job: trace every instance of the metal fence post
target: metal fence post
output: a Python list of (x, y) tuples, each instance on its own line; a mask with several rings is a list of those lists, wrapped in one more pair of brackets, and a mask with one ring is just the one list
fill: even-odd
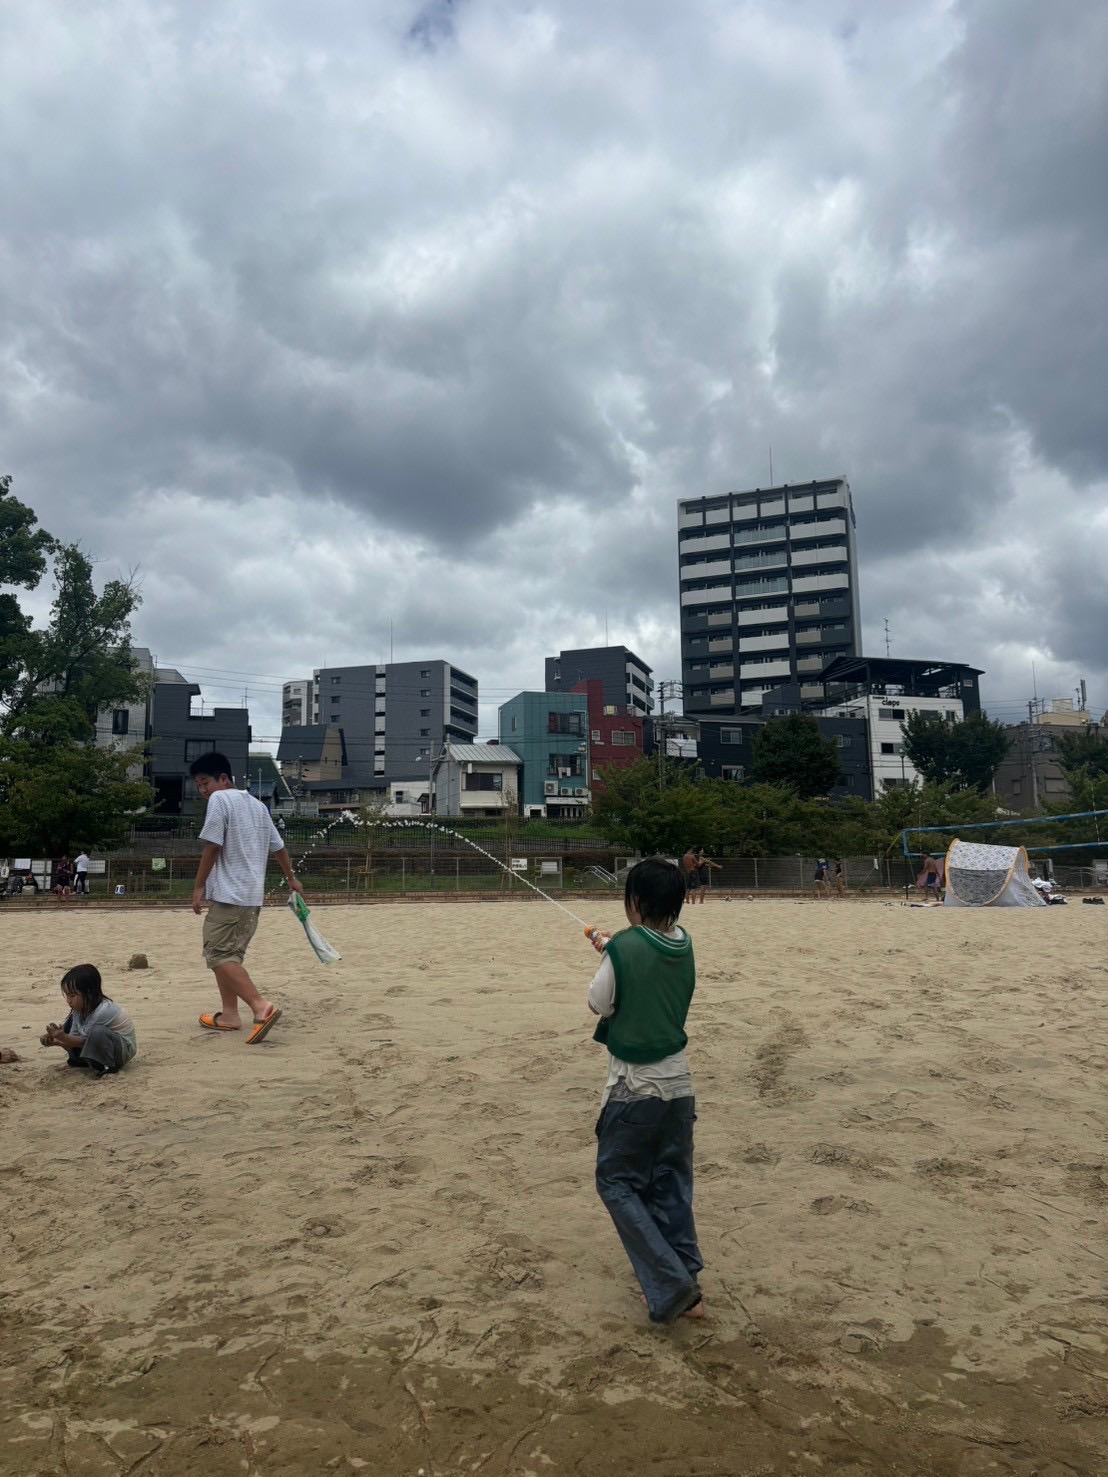
[(753, 857), (753, 868), (754, 880), (753, 884), (756, 890), (759, 885), (757, 857)]
[(456, 892), (460, 891), (460, 858), (456, 856)]
[(348, 856), (346, 864), (346, 890), (347, 900), (349, 901), (351, 894), (351, 860)]
[(406, 890), (406, 860), (402, 855), (401, 860), (401, 894), (403, 895)]

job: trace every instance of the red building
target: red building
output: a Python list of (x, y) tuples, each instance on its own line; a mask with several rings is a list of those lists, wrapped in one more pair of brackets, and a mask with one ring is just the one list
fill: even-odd
[(618, 707), (604, 704), (604, 683), (598, 679), (586, 679), (575, 685), (570, 691), (585, 694), (588, 702), (590, 785), (594, 793), (604, 788), (598, 771), (606, 767), (629, 767), (643, 757), (643, 741), (644, 719), (641, 713), (630, 707)]

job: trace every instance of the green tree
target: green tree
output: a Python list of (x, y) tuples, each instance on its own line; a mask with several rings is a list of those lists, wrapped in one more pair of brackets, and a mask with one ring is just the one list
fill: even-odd
[(600, 770), (604, 786), (594, 801), (592, 815), (597, 827), (608, 842), (642, 853), (680, 854), (691, 845), (718, 846), (722, 816), (718, 801), (710, 787), (696, 782), (685, 768), (666, 768), (661, 786), (657, 767), (645, 758), (626, 768), (607, 768)]
[(836, 745), (821, 734), (816, 719), (809, 714), (797, 713), (772, 720), (763, 726), (753, 742), (752, 775), (759, 782), (789, 786), (802, 798), (827, 795), (842, 773)]
[(54, 568), (54, 600), (46, 627), (36, 630), (12, 593), (0, 592), (0, 850), (55, 854), (78, 842), (104, 848), (121, 840), (130, 814), (149, 803), (152, 793), (146, 783), (129, 779), (126, 773), (143, 751), (96, 748), (95, 721), (100, 710), (133, 702), (144, 687), (131, 653), (129, 620), (140, 599), (133, 580), (109, 580), (98, 595), (90, 559), (74, 545), (61, 544), (36, 526), (35, 514), (11, 496), (9, 478), (0, 479), (0, 584), (35, 590), (52, 555)]
[(962, 720), (945, 719), (941, 714), (915, 711), (909, 714), (902, 727), (904, 753), (926, 782), (934, 784), (950, 784), (960, 790), (986, 791), (1009, 748), (1009, 739), (1002, 723), (991, 720), (980, 711), (968, 715)]
[(1056, 747), (1059, 764), (1072, 790), (1079, 779), (1094, 781), (1108, 777), (1108, 738), (1102, 737), (1097, 733), (1085, 729), (1056, 735)]

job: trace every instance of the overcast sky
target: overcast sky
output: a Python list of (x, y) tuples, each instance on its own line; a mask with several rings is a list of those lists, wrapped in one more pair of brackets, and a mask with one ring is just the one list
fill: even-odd
[(865, 651), (882, 655), (887, 616), (895, 655), (960, 659), (986, 669), (984, 694), (996, 714), (1014, 718), (1031, 695), (1069, 695), (1082, 676), (1098, 713), (1108, 705), (1108, 6), (1101, 0), (557, 0), (374, 0), (26, 0), (0, 7), (0, 464), (52, 533), (83, 542), (109, 573), (138, 566), (145, 591), (135, 639), (203, 682), (206, 699), (237, 705), (248, 688), (257, 738), (277, 736), (279, 683), (325, 663), (388, 660), (412, 659), (444, 656), (480, 678), (483, 735), (511, 692), (542, 686), (545, 655), (609, 638), (632, 646), (664, 678), (679, 678), (675, 500), (769, 482), (795, 481), (846, 473), (857, 509)]

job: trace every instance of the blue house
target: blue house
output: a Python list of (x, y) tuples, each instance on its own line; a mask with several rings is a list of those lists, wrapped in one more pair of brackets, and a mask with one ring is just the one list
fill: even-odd
[(588, 698), (585, 693), (521, 692), (499, 708), (499, 743), (509, 747), (522, 760), (521, 799), (523, 815), (575, 820), (583, 815), (591, 802), (590, 785)]

